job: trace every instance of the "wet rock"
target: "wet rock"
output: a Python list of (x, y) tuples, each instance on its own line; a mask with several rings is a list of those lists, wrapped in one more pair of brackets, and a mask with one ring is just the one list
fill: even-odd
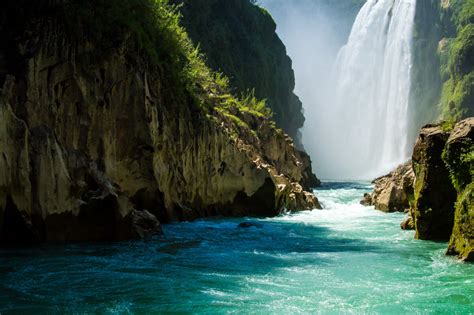
[(163, 234), (163, 232), (160, 223), (154, 215), (149, 212), (145, 210), (139, 211), (136, 210), (131, 213), (132, 230), (136, 236), (143, 239), (147, 239), (155, 235), (159, 235)]
[(375, 209), (387, 212), (404, 212), (410, 208), (410, 202), (413, 198), (413, 190), (414, 174), (410, 161), (396, 168), (393, 172), (378, 178), (373, 181), (374, 186), (375, 185), (373, 193), (369, 194), (365, 194), (361, 204), (367, 206), (374, 206)]
[(400, 225), (401, 229), (404, 230), (415, 230), (415, 225), (412, 217), (410, 216), (409, 215)]
[(369, 193), (365, 193), (364, 196), (363, 200), (360, 201), (360, 204), (366, 206), (370, 206), (374, 205), (372, 203), (372, 194)]
[(321, 184), (321, 182), (312, 171), (312, 162), (310, 156), (304, 151), (297, 151), (298, 154), (302, 163), (303, 163), (303, 170), (304, 170), (302, 174), (303, 177), (301, 183), (302, 187), (306, 190), (310, 191), (311, 189), (319, 187)]
[(202, 242), (198, 240), (188, 241), (171, 241), (171, 242), (164, 240), (164, 244), (158, 250), (158, 252), (173, 255), (179, 254), (178, 253), (183, 250), (192, 249), (198, 247)]
[(291, 211), (323, 209), (317, 198), (311, 193), (304, 191), (301, 185), (297, 183), (291, 183), (290, 185), (282, 184), (279, 185), (279, 191), (284, 192), (283, 196), (283, 200), (281, 202), (285, 204), (286, 210)]
[(249, 228), (253, 227), (258, 228), (263, 228), (263, 225), (259, 223), (255, 222), (242, 222), (238, 224), (238, 228)]
[[(474, 118), (469, 118), (455, 124), (453, 130), (447, 130), (440, 124), (424, 126), (416, 142), (412, 158), (412, 164), (415, 177), (414, 186), (414, 194), (412, 199), (410, 186), (412, 176), (406, 167), (401, 167), (393, 173), (403, 174), (402, 186), (408, 198), (409, 207), (407, 219), (401, 223), (401, 229), (416, 230), (416, 238), (427, 240), (449, 240), (447, 255), (456, 255), (464, 261), (474, 261), (474, 135)], [(386, 197), (379, 197), (391, 195), (376, 187), (388, 187), (390, 192), (392, 188), (392, 181), (386, 179), (394, 176), (385, 176), (375, 181), (378, 200), (391, 200)], [(366, 195), (363, 202), (374, 204), (374, 194)]]

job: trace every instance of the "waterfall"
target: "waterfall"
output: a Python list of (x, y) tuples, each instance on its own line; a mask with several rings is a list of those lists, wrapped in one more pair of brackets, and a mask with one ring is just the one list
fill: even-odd
[(312, 137), (318, 152), (313, 152), (317, 165), (317, 172), (327, 178), (344, 179), (369, 179), (388, 171), (409, 158), (412, 142), (409, 138), (409, 99), (411, 83), (412, 53), (412, 41), (416, 4), (416, 0), (368, 0), (360, 11), (353, 26), (348, 42), (340, 51), (332, 74), (328, 80), (327, 94), (324, 98), (326, 102), (320, 110), (313, 130), (306, 130), (307, 136)]

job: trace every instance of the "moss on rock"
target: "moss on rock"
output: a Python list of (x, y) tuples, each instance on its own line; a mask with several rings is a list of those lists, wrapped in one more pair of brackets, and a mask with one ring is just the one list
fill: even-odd
[(468, 261), (474, 261), (474, 183), (470, 183), (462, 193), (460, 193), (456, 203), (455, 216), (454, 220), (455, 222), (448, 248), (447, 254), (452, 255), (458, 255), (461, 260)]
[(416, 230), (416, 238), (428, 240), (448, 240), (451, 234), (454, 218), (454, 203), (456, 199), (456, 192), (449, 178), (449, 173), (447, 168), (441, 157), (447, 140), (450, 134), (444, 131), (439, 125), (427, 125), (422, 130), (416, 142), (412, 159), (416, 179), (414, 189), (415, 195), (414, 210), (413, 214)]
[(474, 118), (468, 118), (455, 125), (448, 140), (443, 154), (443, 158), (449, 170), (452, 183), (456, 190), (458, 195), (455, 208), (454, 226), (448, 249), (448, 254), (458, 255), (463, 260), (470, 261), (474, 261)]

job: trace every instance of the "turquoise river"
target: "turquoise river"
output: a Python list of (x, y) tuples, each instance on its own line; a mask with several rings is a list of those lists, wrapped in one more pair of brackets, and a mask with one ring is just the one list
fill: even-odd
[[(402, 231), (399, 226), (404, 214), (387, 214), (359, 205), (359, 199), (371, 187), (364, 183), (344, 183), (326, 182), (316, 192), (326, 210), (305, 212), (268, 219), (216, 219), (164, 225), (165, 236), (154, 240), (104, 244), (82, 244), (15, 249), (0, 249), (0, 314), (31, 313), (90, 313), (113, 314), (172, 313), (262, 313), (294, 314), (298, 313), (347, 314), (474, 314), (474, 265), (462, 263), (444, 255), (446, 244), (415, 240), (413, 231)], [(239, 228), (238, 224), (244, 221), (258, 223), (253, 228)]]

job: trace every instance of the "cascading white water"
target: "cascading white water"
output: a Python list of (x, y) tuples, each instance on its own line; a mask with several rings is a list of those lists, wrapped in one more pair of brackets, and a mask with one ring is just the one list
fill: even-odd
[(318, 174), (324, 178), (347, 179), (369, 179), (382, 174), (408, 159), (410, 154), (409, 127), (409, 100), (411, 81), (412, 55), (412, 39), (416, 4), (416, 0), (368, 0), (359, 13), (353, 26), (347, 45), (342, 48), (337, 59), (330, 85), (324, 106), (318, 113), (312, 129), (307, 129), (305, 137), (311, 137), (317, 152), (312, 152), (316, 161)]

